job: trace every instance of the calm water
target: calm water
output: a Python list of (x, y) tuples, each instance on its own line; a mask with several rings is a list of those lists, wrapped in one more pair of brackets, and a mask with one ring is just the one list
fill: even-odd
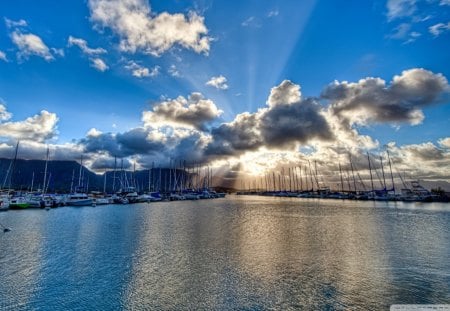
[(0, 213), (0, 223), (13, 229), (8, 233), (0, 233), (0, 310), (78, 310), (159, 309), (163, 310), (194, 309), (235, 309), (258, 310), (275, 309), (382, 310), (394, 303), (450, 303), (450, 204), (438, 204), (353, 202), (326, 200), (229, 196), (225, 199), (132, 205), (124, 206), (118, 205), (76, 208), (68, 207), (47, 211), (41, 210), (11, 211)]

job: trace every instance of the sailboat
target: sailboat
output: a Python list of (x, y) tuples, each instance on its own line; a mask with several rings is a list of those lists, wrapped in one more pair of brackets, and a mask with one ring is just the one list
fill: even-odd
[(81, 157), (80, 167), (79, 172), (79, 180), (78, 185), (79, 186), (75, 187), (75, 192), (68, 195), (67, 194), (66, 201), (66, 205), (73, 206), (92, 206), (94, 202), (94, 200), (85, 193), (83, 192), (82, 179), (82, 169), (83, 157)]

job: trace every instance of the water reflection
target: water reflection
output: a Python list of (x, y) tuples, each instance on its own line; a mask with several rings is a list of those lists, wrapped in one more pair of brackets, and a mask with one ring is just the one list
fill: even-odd
[(450, 250), (450, 212), (444, 204), (427, 207), (381, 202), (359, 202), (308, 200), (233, 196), (226, 199), (88, 208), (65, 208), (49, 211), (32, 211), (10, 212), (0, 215), (13, 229), (13, 234), (0, 236), (0, 309), (234, 309), (340, 309), (373, 310), (386, 309), (392, 303), (444, 303), (450, 301)]

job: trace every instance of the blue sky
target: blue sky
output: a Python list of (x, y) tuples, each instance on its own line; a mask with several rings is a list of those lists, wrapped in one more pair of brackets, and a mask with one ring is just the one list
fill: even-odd
[[(165, 119), (173, 127), (178, 122), (191, 130), (190, 135), (205, 138), (201, 146), (209, 151), (207, 139), (217, 140), (216, 128), (234, 121), (242, 113), (258, 114), (258, 110), (267, 109), (270, 92), (286, 80), (300, 86), (301, 98), (315, 97), (323, 115), (328, 108), (343, 102), (321, 96), (327, 86), (335, 80), (353, 82), (370, 77), (383, 79), (387, 89), (395, 76), (401, 76), (404, 71), (423, 68), (429, 73), (428, 78), (441, 74), (444, 79), (450, 77), (450, 2), (446, 0), (329, 1), (267, 1), (253, 0), (237, 2), (205, 0), (201, 1), (177, 1), (115, 0), (105, 6), (105, 0), (73, 1), (35, 0), (0, 1), (1, 22), (0, 28), (0, 103), (9, 114), (1, 122), (10, 124), (0, 129), (4, 143), (11, 147), (16, 139), (28, 140), (27, 131), (17, 130), (27, 118), (38, 115), (43, 109), (56, 116), (57, 121), (49, 125), (48, 134), (36, 139), (42, 144), (52, 144), (56, 147), (72, 143), (74, 150), (92, 152), (92, 158), (113, 156), (111, 150), (98, 148), (86, 150), (89, 131), (95, 128), (97, 137), (108, 134), (111, 139), (139, 128), (146, 128), (147, 142), (155, 138), (155, 132), (166, 134), (174, 129), (148, 130), (156, 119), (162, 128)], [(399, 146), (419, 145), (431, 142), (442, 154), (447, 165), (450, 110), (446, 80), (430, 100), (417, 105), (413, 100), (397, 99), (401, 109), (408, 107), (410, 115), (382, 117), (380, 112), (366, 119), (349, 120), (349, 129), (355, 130), (359, 136), (368, 136), (377, 143), (345, 147), (378, 150), (389, 142)], [(189, 124), (192, 116), (181, 121), (157, 115), (158, 106), (180, 96), (186, 99), (193, 92), (200, 93), (216, 111), (201, 126)], [(318, 140), (327, 136), (312, 132), (311, 137), (293, 137), (291, 145), (272, 143), (230, 154), (242, 157), (247, 152), (254, 152), (265, 147), (294, 150), (307, 146), (317, 148)], [(43, 52), (34, 45), (20, 46), (31, 33), (48, 49)], [(144, 111), (154, 111), (149, 124), (142, 119)], [(334, 145), (345, 145), (341, 136), (335, 133)], [(199, 102), (191, 101), (193, 113), (200, 113)], [(374, 103), (359, 103), (359, 113)], [(231, 144), (234, 152), (239, 149), (227, 138), (219, 144)], [(143, 20), (129, 19), (129, 11)], [(172, 151), (182, 143), (173, 141)], [(182, 19), (182, 24), (174, 24), (175, 18)], [(202, 133), (193, 134), (192, 126)], [(135, 153), (145, 159), (146, 155)], [(418, 118), (418, 110), (423, 116)]]

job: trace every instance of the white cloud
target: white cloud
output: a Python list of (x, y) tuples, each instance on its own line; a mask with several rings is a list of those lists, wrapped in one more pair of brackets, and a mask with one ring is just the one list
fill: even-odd
[(252, 16), (248, 18), (241, 23), (241, 26), (246, 27), (252, 27), (257, 28), (261, 27), (261, 23), (258, 19), (253, 16)]
[(229, 87), (227, 84), (227, 80), (224, 76), (220, 75), (221, 76), (213, 77), (208, 81), (207, 80), (206, 85), (214, 87), (221, 90), (225, 90), (229, 88)]
[(27, 26), (27, 22), (25, 20), (21, 19), (18, 21), (14, 21), (7, 18), (5, 18), (5, 24), (7, 28), (12, 28), (25, 27)]
[(295, 84), (288, 80), (284, 80), (281, 84), (271, 89), (269, 97), (267, 101), (267, 104), (272, 107), (277, 105), (284, 104), (292, 104), (300, 101), (301, 99), (300, 85)]
[(86, 136), (91, 137), (98, 137), (102, 135), (103, 133), (95, 128), (91, 128), (87, 133)]
[(142, 119), (145, 125), (152, 127), (156, 125), (164, 126), (165, 125), (169, 125), (177, 127), (184, 126), (195, 128), (200, 130), (204, 130), (207, 124), (220, 116), (224, 111), (219, 110), (212, 100), (206, 99), (199, 93), (193, 93), (187, 97), (180, 96), (172, 100), (167, 100), (157, 104), (153, 107), (152, 111), (144, 111), (143, 114)]
[(43, 58), (47, 61), (51, 61), (54, 60), (54, 56), (51, 54), (50, 50), (47, 45), (43, 42), (41, 38), (36, 35), (32, 34), (24, 34), (16, 30), (11, 34), (11, 38), (14, 44), (18, 47), (19, 51), (17, 55), (18, 55), (19, 59), (27, 59), (33, 55)]
[[(55, 138), (57, 134), (57, 130), (56, 126), (58, 121), (56, 114), (43, 110), (38, 114), (21, 121), (15, 121), (17, 122), (9, 121), (0, 123), (0, 136), (11, 139), (25, 140), (39, 142), (43, 142), (49, 139)], [(3, 120), (8, 120), (12, 115), (0, 106), (0, 114)]]
[(387, 11), (388, 20), (393, 20), (397, 18), (405, 17), (413, 15), (417, 8), (416, 5), (416, 0), (388, 0), (386, 5), (387, 7), (388, 13)]
[(137, 51), (158, 56), (171, 48), (175, 45), (179, 45), (185, 48), (194, 50), (195, 52), (208, 54), (210, 47), (211, 38), (207, 36), (208, 30), (205, 25), (203, 17), (194, 12), (190, 12), (186, 15), (178, 13), (176, 14), (170, 14), (166, 12), (159, 14), (152, 13), (150, 6), (147, 0), (90, 0), (88, 2), (91, 15), (90, 19), (95, 23), (96, 27), (105, 27), (109, 28), (120, 37), (120, 50), (133, 53)]
[(421, 33), (415, 31), (411, 31), (412, 27), (410, 23), (402, 23), (395, 27), (392, 33), (386, 36), (387, 38), (392, 39), (399, 40), (403, 40), (403, 43), (406, 44), (414, 42), (415, 40), (421, 36)]
[(80, 38), (76, 38), (72, 36), (69, 36), (68, 41), (68, 45), (69, 47), (73, 46), (77, 46), (81, 49), (84, 54), (91, 55), (97, 55), (107, 53), (106, 49), (100, 48), (90, 48), (87, 43), (86, 40)]
[(99, 71), (103, 72), (109, 69), (109, 67), (102, 59), (98, 58), (92, 58), (91, 61), (91, 67), (92, 67)]
[(450, 30), (450, 22), (446, 23), (448, 24), (440, 23), (439, 23), (429, 27), (428, 29), (430, 33), (437, 37), (443, 33)]
[(267, 15), (267, 17), (275, 17), (279, 15), (279, 11), (277, 10), (274, 10), (270, 11)]
[(178, 70), (176, 66), (176, 65), (173, 64), (169, 67), (168, 72), (169, 74), (174, 77), (181, 77), (181, 73)]
[(12, 116), (12, 114), (11, 113), (7, 111), (6, 107), (2, 104), (0, 104), (0, 122), (9, 120)]
[(6, 62), (8, 62), (8, 60), (5, 53), (4, 52), (0, 50), (0, 60), (2, 60)]
[(440, 3), (441, 6), (445, 5), (449, 5), (450, 7), (450, 0), (441, 0)]
[(131, 71), (133, 76), (140, 78), (147, 77), (156, 77), (160, 72), (160, 67), (156, 66), (150, 69), (146, 67), (140, 65), (133, 61), (131, 61), (124, 67), (127, 69)]
[(441, 147), (445, 148), (449, 148), (450, 150), (450, 137), (445, 137), (447, 138), (443, 138), (439, 140), (438, 139), (438, 143)]

